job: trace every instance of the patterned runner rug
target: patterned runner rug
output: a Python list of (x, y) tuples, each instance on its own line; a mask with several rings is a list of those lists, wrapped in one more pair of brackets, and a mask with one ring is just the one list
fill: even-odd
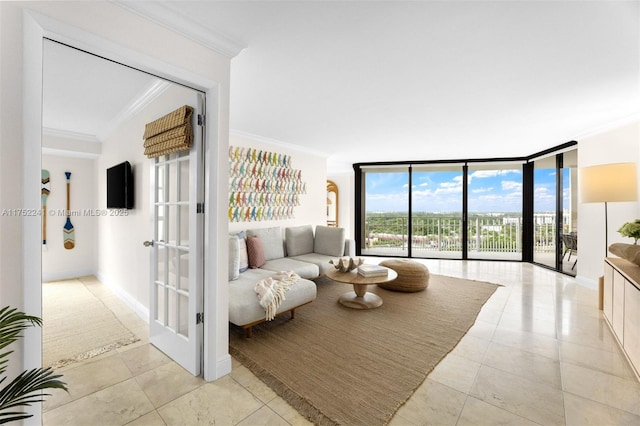
[(86, 287), (80, 279), (43, 283), (43, 367), (59, 368), (74, 362), (93, 357), (106, 352), (132, 343), (139, 340), (136, 336), (123, 325), (109, 308)]

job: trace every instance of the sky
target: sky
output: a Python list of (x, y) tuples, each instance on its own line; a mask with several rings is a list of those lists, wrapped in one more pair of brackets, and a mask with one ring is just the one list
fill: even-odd
[[(468, 182), (469, 186), (468, 212), (522, 212), (522, 169), (486, 170), (470, 170)], [(462, 210), (462, 171), (414, 172), (412, 185), (413, 201), (413, 210), (417, 212), (458, 213)], [(366, 173), (366, 212), (403, 212), (408, 210), (408, 173)], [(534, 182), (534, 212), (555, 212), (555, 169), (535, 169)], [(568, 198), (568, 179), (565, 179), (565, 204)]]

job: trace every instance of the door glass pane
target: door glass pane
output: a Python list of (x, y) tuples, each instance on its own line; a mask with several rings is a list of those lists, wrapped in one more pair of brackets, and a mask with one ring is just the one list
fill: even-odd
[(179, 236), (178, 234), (179, 230), (179, 219), (177, 214), (179, 206), (171, 205), (165, 208), (168, 212), (166, 219), (168, 226), (167, 241), (171, 244), (177, 244)]
[(178, 288), (188, 292), (188, 288), (189, 282), (188, 283), (189, 275), (189, 252), (185, 250), (176, 250), (179, 255), (179, 259)]
[(188, 305), (189, 300), (187, 295), (182, 294), (178, 294), (179, 300), (179, 324), (177, 329), (178, 333), (188, 338), (189, 336), (189, 331), (188, 324), (189, 326), (188, 317), (188, 312), (189, 314)]
[(408, 190), (409, 178), (408, 167), (402, 168), (377, 169), (369, 171), (365, 171), (363, 180), (364, 184), (364, 231), (363, 246), (361, 252), (364, 255), (408, 256)]
[(556, 186), (556, 155), (543, 158), (535, 161), (534, 166), (534, 198), (533, 202), (534, 208), (534, 262), (556, 268), (556, 199), (557, 195)]
[(164, 195), (164, 189), (166, 188), (165, 183), (165, 165), (161, 164), (156, 165), (156, 202), (162, 202), (166, 201)]
[(177, 192), (178, 184), (178, 164), (175, 160), (167, 164), (168, 170), (168, 197), (167, 201), (174, 202), (178, 201), (178, 190)]
[(168, 254), (169, 258), (168, 260), (169, 268), (167, 281), (167, 285), (171, 287), (176, 287), (177, 285), (179, 270), (179, 264), (177, 256), (177, 249), (173, 248), (168, 248)]
[(166, 300), (165, 295), (165, 287), (159, 283), (156, 287), (157, 308), (156, 313), (155, 320), (163, 324), (165, 323), (165, 304)]
[(477, 259), (522, 260), (522, 164), (507, 164), (477, 164), (469, 165), (468, 172), (468, 259)]
[(413, 167), (412, 175), (412, 257), (451, 258), (462, 258), (462, 183), (463, 171), (461, 165), (440, 166), (429, 166)]
[(166, 248), (162, 245), (158, 245), (157, 250), (157, 272), (156, 281), (163, 283), (165, 283), (166, 277), (166, 270), (167, 272), (166, 263)]
[(177, 304), (178, 300), (177, 299), (175, 290), (171, 289), (167, 289), (167, 321), (166, 325), (174, 330), (177, 330), (178, 323), (177, 318)]
[(156, 205), (156, 221), (155, 228), (156, 226), (155, 237), (155, 241), (166, 241), (165, 224), (165, 206), (161, 205)]
[(189, 201), (190, 188), (189, 171), (189, 163), (188, 158), (180, 162), (180, 180), (179, 185), (180, 189), (179, 200), (182, 201)]
[(189, 207), (190, 206), (186, 205), (179, 206), (180, 238), (178, 242), (180, 246), (188, 247), (189, 243), (189, 222), (190, 224), (189, 217)]

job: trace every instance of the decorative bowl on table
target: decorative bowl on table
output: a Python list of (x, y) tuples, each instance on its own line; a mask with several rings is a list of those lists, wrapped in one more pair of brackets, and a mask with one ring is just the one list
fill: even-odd
[(359, 257), (357, 258), (344, 257), (334, 261), (333, 259), (328, 262), (333, 264), (336, 269), (340, 272), (349, 272), (355, 269), (360, 265), (364, 263), (364, 258)]

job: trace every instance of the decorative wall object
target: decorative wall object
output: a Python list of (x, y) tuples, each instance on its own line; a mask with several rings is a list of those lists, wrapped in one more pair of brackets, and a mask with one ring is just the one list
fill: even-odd
[(144, 135), (144, 153), (149, 159), (176, 152), (190, 149), (193, 142), (193, 132), (191, 122), (194, 109), (191, 106), (185, 105), (180, 108), (150, 123), (146, 124)]
[(67, 201), (66, 222), (63, 228), (63, 244), (66, 249), (73, 249), (75, 246), (75, 231), (70, 219), (71, 214), (70, 205), (70, 184), (71, 172), (65, 172), (67, 187)]
[(46, 207), (47, 199), (50, 193), (50, 174), (48, 170), (42, 169), (41, 172), (41, 179), (42, 187), (41, 191), (42, 223), (42, 242), (43, 248), (46, 248), (46, 225), (47, 211)]
[(229, 146), (229, 203), (228, 218), (232, 222), (256, 221), (289, 219), (294, 217), (294, 208), (300, 205), (299, 194), (306, 194), (306, 183), (302, 181), (302, 171), (291, 168), (291, 156), (250, 148)]

